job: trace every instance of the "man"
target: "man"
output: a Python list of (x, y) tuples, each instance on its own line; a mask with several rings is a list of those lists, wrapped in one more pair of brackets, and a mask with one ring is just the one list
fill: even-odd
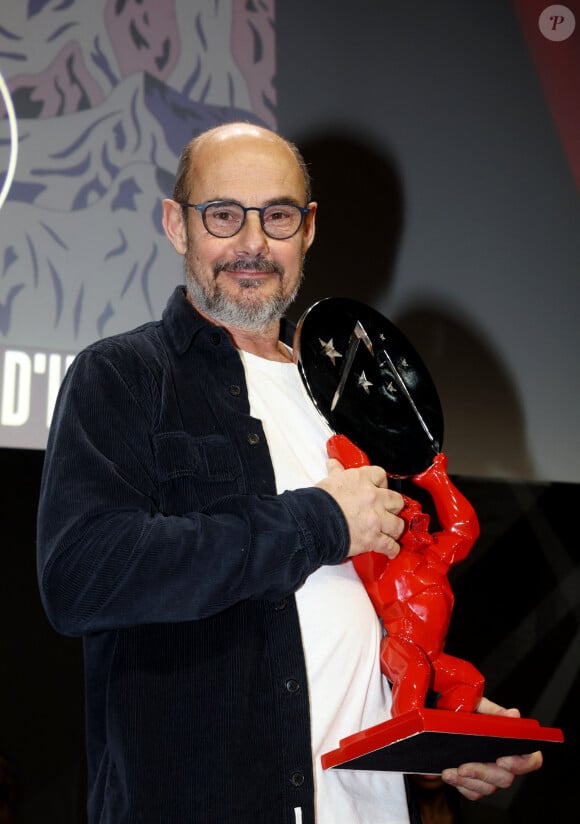
[[(85, 651), (90, 822), (288, 824), (346, 824), (409, 821), (404, 784), (400, 775), (320, 769), (320, 756), (343, 736), (387, 718), (391, 696), (379, 668), (380, 623), (348, 558), (371, 549), (395, 557), (402, 528), (400, 495), (389, 489), (384, 471), (376, 466), (347, 470), (325, 459), (326, 428), (303, 395), (282, 316), (299, 286), (304, 255), (314, 239), (316, 204), (310, 200), (307, 173), (298, 151), (271, 131), (235, 122), (201, 134), (184, 150), (172, 199), (164, 201), (163, 228), (185, 263), (186, 288), (174, 291), (161, 321), (92, 345), (77, 357), (63, 384), (48, 444), (39, 511), (39, 577), (44, 606), (57, 631), (84, 636)], [(445, 776), (474, 799), (541, 765), (540, 753), (502, 761), (503, 765), (468, 765)]]

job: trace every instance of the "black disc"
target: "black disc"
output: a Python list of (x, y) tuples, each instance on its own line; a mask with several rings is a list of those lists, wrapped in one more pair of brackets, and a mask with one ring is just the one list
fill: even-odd
[(313, 305), (303, 315), (298, 323), (294, 344), (299, 370), (307, 392), (320, 413), (335, 433), (345, 435), (366, 453), (372, 463), (381, 466), (392, 476), (409, 477), (425, 470), (442, 447), (443, 431), (443, 415), (437, 390), (425, 365), (412, 345), (397, 327), (377, 311), (365, 304), (346, 298), (326, 298)]

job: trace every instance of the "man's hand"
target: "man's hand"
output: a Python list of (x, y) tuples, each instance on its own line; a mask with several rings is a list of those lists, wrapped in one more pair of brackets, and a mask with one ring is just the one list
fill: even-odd
[[(489, 796), (499, 788), (509, 788), (516, 777), (537, 770), (542, 766), (543, 760), (541, 752), (537, 751), (533, 753), (524, 755), (505, 756), (500, 758), (494, 763), (474, 763), (464, 764), (456, 769), (450, 769), (443, 771), (441, 778), (448, 784), (454, 786), (469, 800), (477, 800), (485, 796)], [(513, 717), (520, 717), (520, 712), (516, 709), (505, 709), (483, 697), (477, 707), (477, 712), (493, 715), (495, 714)]]
[(388, 488), (387, 475), (383, 469), (377, 466), (365, 466), (358, 468), (345, 469), (339, 461), (331, 458), (327, 463), (329, 475), (315, 486), (323, 489), (333, 497), (341, 508), (346, 519), (350, 535), (349, 557), (373, 550), (392, 558), (396, 557), (400, 548), (398, 542), (404, 528), (404, 521), (397, 516), (404, 504), (402, 495)]

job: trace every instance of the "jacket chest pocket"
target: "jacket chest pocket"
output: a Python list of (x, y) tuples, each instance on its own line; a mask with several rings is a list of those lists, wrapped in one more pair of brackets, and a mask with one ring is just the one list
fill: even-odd
[(228, 495), (241, 493), (243, 489), (243, 482), (239, 460), (230, 442), (223, 436), (218, 434), (194, 436), (184, 432), (169, 432), (155, 435), (153, 442), (159, 485), (161, 511), (165, 514), (183, 514), (194, 511), (198, 511), (220, 498)]

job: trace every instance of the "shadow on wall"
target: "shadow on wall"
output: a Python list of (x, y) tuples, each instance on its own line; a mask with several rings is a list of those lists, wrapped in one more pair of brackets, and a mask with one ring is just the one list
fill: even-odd
[[(308, 307), (324, 297), (337, 296), (356, 299), (380, 309), (387, 302), (389, 289), (394, 278), (397, 254), (404, 223), (404, 194), (396, 161), (360, 136), (354, 136), (338, 129), (306, 140), (297, 140), (312, 175), (313, 197), (319, 204), (316, 239), (307, 256), (305, 280), (298, 298), (289, 311), (290, 318), (296, 322)], [(506, 368), (491, 345), (446, 307), (416, 303), (397, 317), (389, 316), (409, 338), (431, 371), (440, 395), (445, 417), (445, 448), (453, 473), (481, 477), (505, 477), (515, 479), (534, 479), (534, 471), (525, 439), (525, 419), (515, 387)]]
[(418, 303), (392, 319), (409, 339), (423, 358), (438, 389), (444, 413), (445, 429), (443, 448), (448, 456), (450, 469), (453, 473), (478, 477), (495, 477), (519, 479), (534, 479), (534, 472), (526, 440), (524, 413), (511, 377), (490, 343), (480, 336), (461, 319), (444, 306)]
[(294, 321), (316, 301), (328, 296), (353, 298), (372, 305), (387, 288), (392, 277), (402, 222), (402, 193), (399, 176), (394, 161), (361, 140), (337, 132), (318, 136), (306, 141), (297, 140), (312, 176), (313, 199), (319, 203), (316, 239), (307, 256), (305, 280), (300, 293), (289, 314)]

